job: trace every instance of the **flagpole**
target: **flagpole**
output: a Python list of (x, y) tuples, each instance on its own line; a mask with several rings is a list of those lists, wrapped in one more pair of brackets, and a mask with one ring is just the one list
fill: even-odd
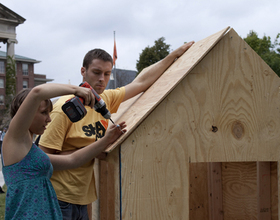
[(117, 86), (117, 82), (115, 81), (117, 81), (116, 66), (115, 51), (116, 44), (115, 46), (116, 42), (115, 41), (115, 30), (114, 32), (114, 55), (113, 53), (114, 58), (113, 59), (115, 60), (114, 67), (114, 86), (116, 90)]

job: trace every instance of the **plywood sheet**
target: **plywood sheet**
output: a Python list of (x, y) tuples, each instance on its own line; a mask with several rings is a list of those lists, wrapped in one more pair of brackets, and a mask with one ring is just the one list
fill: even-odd
[[(115, 142), (107, 152), (111, 151), (122, 142), (120, 149), (121, 189), (118, 196), (120, 203), (120, 216), (124, 219), (188, 219), (190, 203), (189, 198), (189, 167), (191, 162), (226, 162), (223, 169), (229, 171), (223, 178), (224, 191), (225, 219), (233, 219), (234, 214), (240, 210), (248, 216), (257, 216), (257, 202), (256, 193), (251, 190), (256, 188), (256, 165), (252, 165), (251, 161), (279, 161), (280, 125), (280, 91), (280, 81), (278, 77), (244, 41), (236, 33), (233, 29), (226, 33), (226, 29), (196, 44), (171, 66), (155, 83), (150, 89), (129, 102), (124, 103), (125, 109), (118, 117), (119, 121), (125, 120), (128, 125), (128, 133)], [(235, 181), (243, 182), (243, 177), (246, 177), (241, 188), (236, 188)], [(272, 202), (274, 213), (277, 212), (276, 197)], [(235, 161), (250, 161), (233, 166), (231, 162)], [(245, 171), (245, 176), (240, 176), (239, 170)], [(107, 158), (116, 153), (115, 149)]]
[(257, 189), (257, 170), (256, 163), (249, 162), (245, 163), (223, 163), (222, 169), (223, 189), (223, 193), (224, 219), (230, 220), (241, 219), (257, 219)]
[(99, 208), (100, 214), (100, 219), (105, 220), (110, 220), (112, 219), (117, 220), (121, 219), (120, 213), (121, 211), (121, 198), (120, 183), (119, 179), (121, 175), (120, 173), (119, 166), (120, 162), (119, 161), (119, 147), (116, 150), (108, 155), (105, 160), (100, 161), (99, 166), (99, 171), (100, 175), (99, 180), (99, 201), (100, 205)]
[[(278, 206), (277, 173), (277, 162), (236, 162), (230, 163), (226, 162), (224, 163), (190, 163), (190, 220), (195, 219), (209, 219), (213, 220), (222, 219), (226, 220), (231, 219), (253, 219), (266, 220), (264, 219), (274, 220), (278, 219), (277, 206)], [(209, 196), (209, 218), (207, 215), (207, 210), (203, 207), (208, 203), (207, 198), (207, 192)], [(220, 200), (221, 204), (218, 205), (219, 209), (215, 209), (216, 199)], [(208, 169), (208, 180), (205, 174), (207, 171), (207, 165), (212, 169)], [(208, 181), (209, 183), (208, 193), (205, 183)], [(212, 184), (217, 185), (218, 188), (214, 189)], [(220, 197), (224, 198), (221, 200), (218, 198)], [(214, 191), (218, 190), (218, 194)]]
[[(189, 207), (189, 165), (188, 150), (185, 145), (186, 139), (185, 133), (182, 129), (183, 122), (182, 118), (176, 110), (167, 115), (172, 108), (170, 104), (175, 99), (180, 99), (173, 96), (170, 98), (171, 92), (154, 110), (134, 131), (121, 145), (121, 177), (122, 199), (122, 219), (141, 219), (150, 220), (159, 219), (163, 220), (172, 219), (188, 219)], [(179, 86), (180, 90), (183, 87)]]
[(190, 157), (193, 162), (255, 161), (279, 161), (280, 125), (280, 95), (279, 91), (280, 85), (280, 79), (262, 59), (243, 41), (232, 28), (191, 72), (184, 80), (184, 92), (182, 97), (186, 111), (187, 119), (185, 123), (186, 135), (188, 135), (186, 144), (189, 148)]
[(271, 175), (271, 188), (270, 186), (271, 192), (270, 191), (271, 198), (271, 220), (278, 220), (278, 193), (279, 195), (278, 188), (278, 177), (277, 170), (278, 162), (271, 162), (271, 169), (270, 167), (271, 172), (270, 177)]
[(213, 211), (212, 205), (210, 209), (209, 207), (211, 204), (211, 200), (208, 195), (211, 193), (208, 188), (208, 181), (209, 183), (208, 176), (209, 175), (208, 168), (208, 163), (190, 163), (189, 165), (190, 169), (189, 182), (190, 182), (189, 193), (189, 219), (192, 220), (206, 219), (209, 220), (219, 220), (217, 219), (213, 219), (211, 218), (211, 214)]
[(257, 162), (257, 178), (258, 204), (257, 212), (258, 214), (258, 220), (271, 220), (271, 193), (270, 195), (271, 189), (271, 163), (269, 162)]
[(195, 43), (189, 50), (173, 63), (157, 81), (143, 94), (135, 101), (133, 98), (133, 104), (124, 103), (126, 109), (129, 104), (129, 109), (123, 111), (121, 105), (120, 112), (121, 116), (118, 115), (113, 117), (118, 118), (118, 121), (126, 121), (127, 125), (127, 133), (120, 138), (110, 147), (105, 152), (110, 152), (118, 145), (124, 141), (132, 132), (144, 119), (172, 90), (200, 61), (214, 46), (223, 36), (227, 31), (230, 28), (228, 27), (200, 41)]

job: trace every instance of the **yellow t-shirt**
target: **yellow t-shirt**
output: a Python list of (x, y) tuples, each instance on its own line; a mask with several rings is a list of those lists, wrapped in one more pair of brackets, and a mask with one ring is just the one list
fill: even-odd
[[(74, 150), (86, 146), (103, 137), (108, 126), (109, 120), (104, 118), (101, 114), (87, 106), (86, 105), (87, 114), (82, 120), (72, 123), (64, 113), (61, 108), (64, 103), (74, 96), (63, 96), (56, 102), (50, 116), (52, 120), (49, 124), (46, 130), (40, 139), (40, 145), (51, 149), (55, 149), (59, 151), (65, 151)], [(54, 171), (51, 180), (59, 200), (74, 204), (85, 205), (91, 203), (96, 200), (97, 196), (96, 194), (94, 173), (93, 166), (94, 160), (93, 160), (78, 168), (60, 171)], [(124, 87), (113, 90), (106, 90), (100, 95), (106, 104), (108, 110), (112, 113), (116, 112), (124, 97), (125, 93), (125, 88)]]

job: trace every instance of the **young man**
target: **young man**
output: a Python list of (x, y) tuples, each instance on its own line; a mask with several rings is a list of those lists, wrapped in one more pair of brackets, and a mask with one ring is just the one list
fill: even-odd
[[(148, 89), (169, 66), (188, 49), (190, 48), (193, 43), (193, 41), (182, 46), (170, 53), (167, 57), (160, 61), (143, 74), (139, 75), (133, 82), (123, 87), (112, 90), (105, 90), (110, 78), (111, 71), (113, 66), (113, 62), (111, 56), (106, 52), (100, 49), (95, 49), (90, 51), (85, 55), (81, 72), (83, 77), (83, 81), (87, 81), (106, 103), (108, 109), (111, 113), (115, 113), (121, 103)], [(57, 153), (64, 154), (80, 148), (89, 144), (103, 137), (108, 126), (108, 120), (104, 119), (101, 115), (94, 110), (86, 106), (87, 114), (83, 119), (73, 124), (62, 111), (61, 106), (72, 96), (62, 96), (55, 104), (51, 115), (52, 121), (49, 125), (46, 131), (40, 140), (40, 147), (47, 153), (53, 154)], [(54, 172), (51, 180), (57, 195), (64, 218), (74, 220), (79, 219), (88, 220), (87, 209), (87, 204), (91, 203), (97, 199), (95, 187), (95, 181), (93, 173), (93, 160), (83, 166), (76, 169), (67, 170)]]

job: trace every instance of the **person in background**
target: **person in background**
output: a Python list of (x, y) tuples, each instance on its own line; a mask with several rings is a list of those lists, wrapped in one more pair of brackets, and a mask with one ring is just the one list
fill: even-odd
[(2, 136), (2, 130), (0, 130), (0, 151), (1, 153), (2, 143), (2, 139), (3, 141)]
[[(3, 141), (2, 136), (2, 130), (0, 130), (0, 152), (1, 154), (2, 146), (2, 139)], [(0, 186), (0, 193), (5, 193), (2, 188), (2, 186)]]
[[(0, 152), (1, 154), (2, 146), (2, 132), (0, 129)], [(2, 186), (0, 186), (0, 193), (5, 193), (2, 188)]]
[(8, 129), (4, 128), (1, 135), (3, 141), (5, 135), (7, 131), (7, 130)]
[(76, 86), (50, 83), (37, 86), (32, 89), (25, 89), (16, 95), (12, 102), (10, 112), (12, 118), (7, 132), (4, 138), (2, 148), (2, 162), (3, 166), (2, 170), (7, 188), (5, 214), (5, 220), (16, 219), (62, 220), (62, 215), (55, 192), (49, 178), (51, 177), (53, 170), (74, 169), (90, 161), (102, 152), (121, 135), (127, 131), (123, 128), (127, 127), (124, 122), (119, 124), (119, 128), (115, 125), (110, 127), (103, 138), (76, 151), (65, 155), (56, 155), (52, 154), (48, 155), (33, 143), (33, 134), (43, 134), (47, 125), (51, 120), (49, 114), (52, 109), (52, 105), (50, 98), (69, 94), (73, 94), (83, 98), (86, 105), (94, 106), (95, 99), (90, 89)]
[[(135, 80), (126, 86), (112, 90), (105, 90), (110, 78), (113, 65), (112, 57), (105, 51), (101, 49), (94, 49), (90, 51), (85, 55), (81, 69), (81, 74), (84, 81), (88, 82), (91, 86), (101, 97), (105, 102), (109, 111), (113, 113), (117, 112), (119, 105), (123, 102), (131, 98), (148, 89), (175, 60), (191, 47), (194, 42), (190, 42), (185, 44), (173, 51), (162, 60), (151, 66), (147, 71), (141, 72)], [(80, 121), (73, 123), (68, 119), (66, 115), (62, 113), (61, 107), (70, 96), (62, 96), (54, 105), (54, 109), (51, 114), (52, 121), (49, 125), (44, 135), (42, 135), (39, 144), (40, 148), (47, 153), (54, 154), (60, 154), (68, 151), (75, 150), (98, 140), (103, 137), (108, 126), (109, 120), (104, 118), (98, 113), (87, 107), (87, 115)], [(94, 169), (94, 159), (92, 161), (76, 169), (66, 170), (54, 172), (51, 181), (55, 189), (64, 218), (68, 220), (89, 220), (87, 206), (97, 199), (95, 184)]]
[(0, 139), (1, 141), (0, 152), (1, 154), (2, 149), (2, 145), (4, 137), (7, 131), (7, 130), (5, 127), (2, 132), (1, 130)]

